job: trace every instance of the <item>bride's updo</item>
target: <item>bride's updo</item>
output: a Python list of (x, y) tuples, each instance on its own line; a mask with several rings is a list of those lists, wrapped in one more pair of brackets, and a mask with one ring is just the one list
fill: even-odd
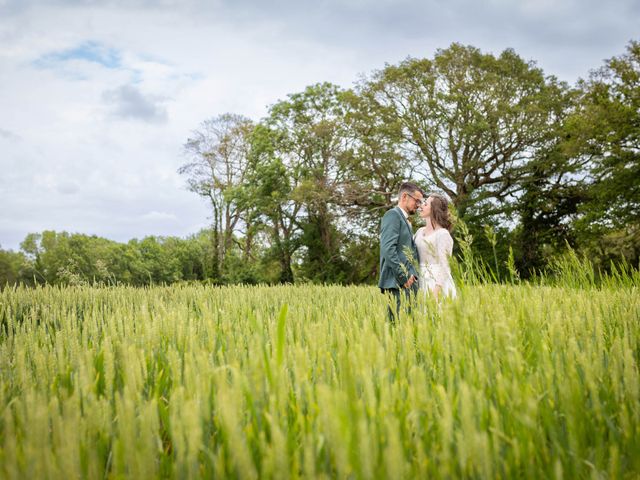
[(431, 213), (430, 217), (432, 224), (436, 223), (451, 232), (453, 226), (452, 219), (449, 211), (447, 199), (439, 194), (430, 194), (428, 198), (431, 198)]

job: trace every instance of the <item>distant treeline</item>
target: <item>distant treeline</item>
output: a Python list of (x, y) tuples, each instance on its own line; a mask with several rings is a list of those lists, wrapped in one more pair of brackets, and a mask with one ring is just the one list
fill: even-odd
[(0, 251), (0, 283), (36, 285), (34, 284), (103, 284), (107, 285), (128, 284), (137, 286), (185, 281), (211, 281), (217, 283), (241, 283), (274, 282), (267, 276), (261, 276), (260, 267), (229, 255), (228, 262), (235, 261), (234, 276), (214, 277), (212, 269), (211, 231), (204, 231), (185, 239), (174, 237), (147, 237), (141, 240), (132, 240), (127, 243), (121, 243), (95, 236), (62, 232), (46, 231), (41, 234), (29, 234), (22, 243), (20, 252)]
[(0, 283), (54, 283), (111, 282), (138, 285), (189, 280), (229, 283), (284, 282), (375, 283), (378, 265), (378, 224), (383, 213), (393, 205), (400, 182), (411, 178), (428, 191), (438, 191), (450, 198), (470, 249), (498, 276), (506, 263), (524, 279), (543, 270), (570, 247), (604, 270), (618, 260), (637, 267), (640, 253), (640, 42), (631, 41), (623, 54), (608, 61), (572, 86), (557, 80), (509, 49), (496, 56), (457, 43), (437, 52), (432, 59), (408, 59), (369, 74), (348, 90), (321, 82), (272, 105), (266, 118), (256, 122), (236, 114), (223, 114), (203, 122), (184, 145), (188, 160), (180, 169), (192, 191), (206, 199), (211, 208), (212, 227), (187, 239), (150, 237), (123, 244), (84, 235), (49, 232), (28, 235), (19, 252), (0, 251)]

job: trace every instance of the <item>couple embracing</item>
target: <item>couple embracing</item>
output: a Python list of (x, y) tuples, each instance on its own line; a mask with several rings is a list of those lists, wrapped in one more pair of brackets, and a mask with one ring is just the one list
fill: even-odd
[[(452, 252), (453, 242), (450, 232), (452, 225), (449, 213), (447, 200), (440, 195), (432, 194), (425, 196), (422, 190), (413, 183), (407, 182), (400, 186), (397, 206), (386, 212), (381, 222), (380, 241), (380, 275), (379, 286), (382, 292), (390, 296), (396, 303), (395, 311), (389, 306), (389, 317), (392, 322), (399, 315), (401, 303), (406, 303), (409, 307), (413, 297), (420, 292), (425, 295), (456, 297), (456, 291), (449, 265), (449, 258)], [(414, 234), (408, 217), (417, 211), (426, 224)]]

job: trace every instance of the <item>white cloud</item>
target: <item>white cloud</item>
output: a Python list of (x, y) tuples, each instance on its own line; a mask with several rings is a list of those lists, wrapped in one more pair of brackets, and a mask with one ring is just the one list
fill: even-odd
[(144, 94), (136, 87), (132, 85), (123, 85), (111, 90), (107, 90), (103, 93), (102, 97), (104, 101), (111, 109), (112, 115), (124, 119), (135, 119), (155, 123), (165, 123), (167, 120), (167, 109), (161, 104), (166, 100), (162, 97)]
[(19, 141), (20, 137), (11, 131), (0, 128), (0, 139), (2, 139), (10, 141)]
[(141, 216), (140, 219), (146, 221), (150, 221), (154, 222), (159, 221), (175, 222), (178, 219), (176, 215), (172, 213), (152, 211)]

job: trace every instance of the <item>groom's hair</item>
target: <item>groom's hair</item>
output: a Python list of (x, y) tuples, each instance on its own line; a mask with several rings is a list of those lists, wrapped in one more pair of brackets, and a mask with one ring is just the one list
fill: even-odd
[(403, 192), (404, 193), (413, 194), (416, 192), (421, 192), (424, 196), (424, 192), (415, 184), (411, 182), (405, 182), (400, 185), (400, 188), (398, 194), (398, 199), (399, 201), (402, 197)]

